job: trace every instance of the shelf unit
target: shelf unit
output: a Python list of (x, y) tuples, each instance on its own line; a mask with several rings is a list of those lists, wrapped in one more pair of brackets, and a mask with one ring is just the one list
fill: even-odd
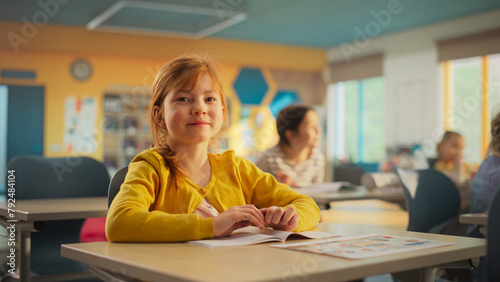
[(140, 152), (148, 148), (150, 144), (149, 135), (149, 121), (147, 116), (150, 97), (149, 95), (141, 95), (126, 93), (104, 93), (104, 123), (103, 127), (104, 143), (104, 163), (111, 177), (117, 170), (128, 165), (133, 158)]

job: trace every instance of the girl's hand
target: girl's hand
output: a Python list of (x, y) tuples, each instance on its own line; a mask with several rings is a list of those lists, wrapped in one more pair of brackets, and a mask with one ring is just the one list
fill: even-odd
[(217, 216), (213, 218), (214, 230), (214, 237), (221, 237), (226, 236), (233, 232), (234, 230), (248, 226), (253, 223), (254, 224), (261, 229), (265, 229), (264, 217), (262, 213), (253, 205), (245, 205), (243, 206), (234, 206), (225, 211)]
[(293, 231), (297, 227), (299, 220), (299, 214), (295, 213), (295, 209), (292, 205), (285, 210), (283, 207), (271, 206), (273, 207), (259, 209), (264, 216), (265, 224), (273, 228), (273, 229), (277, 229), (287, 231)]
[(457, 165), (462, 165), (464, 163), (463, 158), (463, 156), (461, 155), (457, 155), (455, 156), (454, 157), (454, 164)]
[(288, 175), (281, 171), (278, 171), (277, 176), (277, 181), (285, 184), (291, 187), (297, 187), (297, 185)]

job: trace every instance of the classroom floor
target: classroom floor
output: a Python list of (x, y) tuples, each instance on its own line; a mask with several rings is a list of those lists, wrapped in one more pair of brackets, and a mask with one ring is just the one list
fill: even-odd
[[(403, 210), (399, 205), (379, 200), (360, 200), (358, 201), (348, 201), (332, 202), (330, 210), (323, 210), (321, 221), (330, 223), (349, 224), (373, 226), (390, 229), (406, 230), (408, 219), (408, 215), (407, 211)], [(390, 274), (384, 274), (365, 278), (363, 282), (393, 282), (394, 280)]]

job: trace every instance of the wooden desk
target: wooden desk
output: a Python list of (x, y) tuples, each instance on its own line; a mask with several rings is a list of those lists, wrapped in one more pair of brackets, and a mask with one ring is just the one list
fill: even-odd
[(369, 276), (387, 273), (404, 273), (413, 278), (420, 276), (423, 281), (432, 277), (431, 267), (446, 263), (461, 261), (484, 256), (486, 252), (486, 244), (484, 239), (471, 238), (392, 230), (361, 226), (319, 223), (318, 230), (350, 236), (375, 232), (387, 234), (453, 242), (454, 245), (417, 251), (358, 260), (351, 260), (269, 247), (270, 243), (248, 246), (220, 248), (212, 249), (184, 243), (115, 243), (107, 242), (83, 243), (62, 245), (61, 256), (129, 277), (151, 281), (279, 281), (288, 280), (339, 281), (354, 280)]
[[(108, 209), (107, 204), (107, 197), (91, 197), (87, 198), (72, 198), (50, 199), (19, 200), (15, 202), (15, 207), (8, 209), (8, 204), (6, 201), (0, 202), (0, 223), (4, 226), (8, 226), (12, 224), (16, 225), (16, 239), (19, 250), (19, 263), (16, 263), (16, 267), (19, 272), (21, 281), (30, 281), (30, 268), (31, 232), (36, 231), (35, 226), (35, 221), (47, 221), (60, 220), (81, 219), (95, 217), (105, 217)], [(13, 217), (9, 216), (13, 213)]]
[(331, 208), (330, 207), (330, 202), (341, 201), (357, 200), (361, 200), (376, 199), (386, 201), (398, 204), (404, 208), (406, 206), (404, 194), (403, 188), (399, 189), (390, 188), (392, 189), (383, 190), (379, 189), (369, 190), (365, 188), (360, 188), (354, 191), (341, 191), (333, 193), (324, 193), (309, 195), (319, 206), (323, 206), (327, 209)]
[(488, 218), (488, 214), (486, 213), (473, 213), (469, 214), (461, 214), (459, 217), (459, 222), (465, 224), (470, 224), (486, 226)]
[(465, 224), (479, 225), (479, 232), (484, 235), (486, 234), (486, 227), (488, 219), (488, 213), (486, 212), (484, 213), (479, 213), (461, 214), (459, 217), (459, 222)]

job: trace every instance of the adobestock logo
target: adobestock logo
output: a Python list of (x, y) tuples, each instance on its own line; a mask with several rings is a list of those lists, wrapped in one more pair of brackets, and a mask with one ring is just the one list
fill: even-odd
[(355, 26), (354, 29), (355, 34), (354, 37), (353, 44), (343, 43), (339, 45), (341, 49), (343, 54), (347, 61), (350, 61), (351, 56), (354, 54), (360, 53), (362, 48), (366, 48), (369, 44), (371, 40), (370, 38), (374, 37), (380, 34), (381, 30), (389, 25), (392, 19), (392, 15), (396, 15), (400, 13), (403, 9), (399, 0), (390, 0), (387, 5), (387, 9), (376, 12), (373, 9), (370, 13), (374, 20), (369, 21), (364, 27), (364, 29), (359, 28), (361, 27)]
[(39, 0), (37, 4), (41, 9), (36, 12), (32, 15), (31, 20), (26, 17), (22, 17), (21, 19), (24, 23), (21, 29), (21, 35), (14, 32), (9, 32), (7, 36), (13, 49), (16, 54), (19, 52), (19, 44), (27, 44), (29, 40), (36, 36), (40, 28), (44, 26), (48, 23), (50, 18), (52, 18), (58, 14), (60, 10), (60, 5), (68, 4), (69, 0), (46, 0), (48, 1)]

